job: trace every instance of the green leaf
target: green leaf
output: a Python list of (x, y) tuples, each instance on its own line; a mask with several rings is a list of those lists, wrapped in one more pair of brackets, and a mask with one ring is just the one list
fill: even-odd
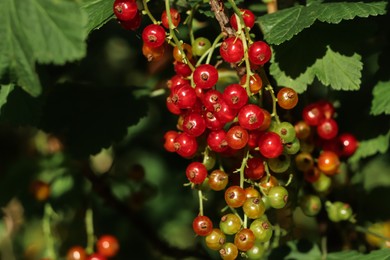
[(87, 36), (85, 28), (87, 20), (85, 13), (75, 1), (61, 0), (32, 0), (28, 1), (14, 0), (4, 0), (0, 2), (0, 34), (2, 38), (0, 42), (0, 78), (5, 79), (6, 83), (15, 83), (22, 88), (32, 96), (38, 96), (41, 92), (41, 86), (35, 67), (35, 62), (60, 64), (82, 58), (85, 54), (86, 50), (85, 40)]
[(381, 81), (374, 87), (373, 92), (373, 97), (370, 114), (375, 115), (379, 115), (383, 113), (386, 114), (390, 114), (390, 81), (383, 82)]
[[(270, 70), (271, 75), (275, 78), (279, 86), (288, 86), (300, 93), (304, 92), (313, 81), (315, 77), (323, 84), (337, 90), (358, 90), (360, 87), (361, 71), (363, 66), (361, 60), (361, 56), (355, 53), (351, 56), (343, 55), (332, 50), (329, 45), (326, 48), (325, 54), (321, 54), (321, 52), (315, 53), (313, 51), (313, 55), (324, 55), (322, 56), (317, 56), (312, 65), (307, 67), (301, 66), (302, 71), (293, 73), (289, 73), (295, 75), (288, 75), (281, 67), (281, 63), (287, 63), (287, 60), (293, 60), (294, 58), (284, 56), (272, 59)], [(276, 55), (280, 55), (279, 54), (276, 50)], [(317, 46), (317, 48), (321, 48), (321, 46)], [(296, 65), (294, 69), (298, 69)]]
[(378, 137), (371, 139), (359, 142), (359, 146), (354, 155), (349, 158), (348, 162), (351, 163), (355, 163), (364, 158), (375, 155), (375, 154), (379, 153), (383, 154), (387, 152), (389, 148), (390, 134), (390, 130), (387, 134), (383, 135), (379, 135)]
[(9, 95), (13, 90), (14, 89), (14, 85), (13, 84), (10, 84), (6, 85), (1, 85), (0, 92), (0, 112), (4, 104), (6, 104), (7, 100), (7, 99)]
[(344, 2), (334, 3), (313, 3), (307, 6), (296, 6), (270, 14), (259, 17), (258, 21), (263, 32), (266, 41), (270, 44), (280, 44), (290, 39), (295, 35), (299, 33), (306, 28), (310, 27), (316, 20), (329, 23), (339, 23), (343, 20), (348, 20), (357, 17), (364, 17), (382, 15), (386, 13), (386, 2), (381, 2), (364, 3), (362, 2), (348, 3)]
[(361, 60), (361, 56), (355, 53), (351, 56), (343, 55), (334, 51), (327, 45), (327, 50), (325, 55), (322, 59), (318, 59), (309, 72), (317, 76), (317, 77), (323, 84), (332, 88), (336, 90), (358, 90), (360, 86), (361, 71), (363, 67)]
[(83, 9), (85, 10), (88, 15), (88, 22), (86, 28), (89, 33), (93, 30), (101, 28), (104, 24), (113, 18), (114, 18), (113, 9), (113, 1), (101, 0), (82, 0), (81, 4)]
[(368, 254), (364, 254), (356, 251), (346, 251), (331, 253), (328, 254), (327, 257), (328, 260), (346, 260), (344, 259), (353, 260), (388, 260), (389, 258), (390, 253), (390, 249), (386, 248), (385, 249), (381, 249), (372, 251)]

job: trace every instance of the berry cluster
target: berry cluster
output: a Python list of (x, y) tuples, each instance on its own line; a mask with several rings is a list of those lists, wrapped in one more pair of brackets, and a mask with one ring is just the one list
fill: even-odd
[(99, 237), (96, 243), (96, 252), (88, 255), (83, 247), (77, 245), (70, 248), (67, 253), (66, 260), (106, 260), (112, 257), (116, 256), (119, 250), (119, 243), (115, 236), (106, 234), (108, 235), (103, 235)]

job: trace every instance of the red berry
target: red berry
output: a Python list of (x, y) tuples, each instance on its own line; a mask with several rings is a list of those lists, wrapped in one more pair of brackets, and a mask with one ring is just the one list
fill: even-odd
[(230, 186), (225, 192), (225, 200), (228, 206), (235, 208), (241, 207), (244, 203), (246, 199), (246, 194), (244, 189), (239, 186), (235, 185), (234, 186)]
[(195, 137), (192, 136), (186, 133), (180, 133), (175, 139), (174, 145), (175, 147), (176, 152), (183, 157), (188, 158), (194, 156), (198, 148), (198, 144)]
[(213, 229), (213, 225), (209, 217), (205, 216), (197, 216), (193, 221), (193, 229), (196, 234), (200, 236), (205, 236), (209, 235), (212, 231)]
[(137, 3), (133, 0), (115, 0), (113, 6), (113, 10), (115, 15), (119, 20), (123, 21), (127, 21), (133, 19), (138, 11)]
[(193, 107), (195, 105), (197, 98), (195, 91), (190, 85), (186, 84), (185, 85), (181, 85), (174, 87), (176, 88), (171, 88), (171, 93), (169, 97), (170, 97), (172, 102), (176, 104), (181, 109), (185, 109)]
[(175, 152), (176, 150), (174, 144), (175, 139), (179, 133), (176, 131), (172, 130), (165, 132), (164, 138), (165, 142), (164, 143), (164, 147), (167, 151), (171, 152)]
[(207, 143), (211, 150), (212, 150), (219, 153), (227, 150), (228, 148), (228, 144), (226, 140), (226, 134), (225, 130), (221, 129), (219, 130), (211, 131), (208, 135), (207, 139)]
[(183, 125), (183, 131), (187, 133), (196, 137), (202, 135), (204, 132), (206, 128), (206, 124), (204, 119), (203, 118), (200, 114), (196, 112), (192, 112), (184, 116)]
[(221, 120), (220, 118), (216, 117), (215, 113), (210, 111), (206, 110), (203, 115), (206, 123), (206, 127), (211, 130), (218, 130), (223, 128), (226, 123), (226, 122)]
[(90, 255), (89, 255), (86, 260), (106, 260), (108, 259), (104, 256), (98, 253), (94, 253)]
[(317, 132), (320, 137), (324, 139), (328, 140), (332, 139), (337, 136), (338, 132), (338, 125), (336, 121), (334, 119), (330, 118), (326, 118), (322, 120), (321, 120), (319, 124), (317, 126)]
[(283, 145), (282, 140), (278, 134), (273, 132), (267, 132), (265, 133), (259, 137), (259, 150), (262, 155), (267, 158), (276, 158), (282, 154), (283, 150)]
[(190, 83), (191, 82), (180, 75), (177, 74), (172, 77), (172, 78), (167, 81), (167, 87), (170, 89), (174, 88), (175, 86), (188, 84), (189, 85)]
[(298, 95), (295, 90), (292, 89), (287, 87), (283, 87), (285, 88), (280, 89), (277, 95), (277, 97), (278, 105), (282, 108), (288, 110), (293, 108), (297, 105), (298, 101)]
[(256, 41), (250, 46), (248, 50), (248, 54), (250, 62), (256, 65), (263, 65), (269, 61), (271, 57), (272, 53), (270, 48), (268, 44), (263, 41)]
[(74, 246), (70, 248), (67, 253), (66, 260), (86, 260), (86, 253), (84, 248), (80, 246)]
[[(241, 9), (240, 11), (244, 21), (246, 28), (247, 26), (250, 30), (254, 25), (256, 16), (255, 18), (255, 16), (252, 11), (251, 11), (247, 9)], [(230, 18), (230, 23), (233, 28), (237, 31), (238, 29), (237, 22), (237, 18), (236, 14), (233, 14)]]
[(305, 107), (304, 108), (302, 112), (302, 117), (305, 122), (309, 125), (311, 126), (315, 126), (319, 124), (320, 122), (324, 117), (323, 111), (318, 103), (313, 103), (311, 104), (310, 104)]
[(242, 42), (240, 38), (234, 37), (233, 36), (225, 39), (222, 43), (220, 47), (220, 54), (222, 58), (225, 62), (232, 63), (237, 63), (241, 61), (243, 59), (244, 55), (244, 50)]
[(201, 184), (206, 179), (207, 175), (207, 170), (205, 165), (199, 162), (193, 162), (189, 164), (186, 169), (186, 175), (189, 181), (195, 184)]
[(223, 97), (224, 99), (231, 108), (235, 109), (239, 109), (246, 105), (248, 101), (248, 96), (246, 91), (241, 85), (237, 84), (230, 84), (224, 89), (223, 93)]
[(155, 24), (151, 24), (147, 26), (143, 29), (142, 36), (143, 43), (151, 47), (155, 48), (161, 46), (165, 41), (165, 37), (166, 35), (165, 30), (162, 26)]
[(265, 171), (264, 162), (262, 158), (258, 157), (253, 157), (249, 159), (248, 158), (247, 165), (244, 172), (246, 177), (252, 180), (258, 180), (262, 178), (265, 173)]
[(203, 64), (196, 67), (196, 68), (193, 73), (193, 80), (196, 86), (197, 86), (203, 89), (207, 89), (211, 88), (217, 83), (218, 79), (218, 73), (217, 69), (213, 66), (209, 64)]
[(223, 102), (223, 97), (222, 93), (217, 90), (211, 89), (209, 90), (207, 90), (203, 95), (202, 100), (203, 104), (205, 107), (207, 109), (214, 112), (217, 105), (221, 102)]
[(339, 136), (338, 139), (340, 143), (342, 148), (341, 153), (342, 156), (348, 157), (354, 154), (356, 150), (358, 147), (358, 142), (354, 135), (349, 133), (344, 133)]
[(333, 175), (337, 173), (340, 165), (339, 156), (335, 153), (331, 151), (323, 151), (319, 156), (317, 161), (317, 165), (320, 171), (327, 175)]
[[(177, 9), (171, 8), (170, 9), (170, 13), (173, 26), (173, 28), (175, 28), (179, 25), (181, 18), (180, 14)], [(164, 10), (161, 16), (161, 20), (162, 24), (165, 28), (169, 29), (168, 15), (167, 14), (166, 10)]]
[(238, 121), (240, 125), (246, 129), (251, 130), (257, 129), (258, 128), (263, 124), (264, 118), (264, 113), (262, 109), (256, 105), (252, 104), (248, 104), (243, 107), (240, 110), (238, 114)]
[(116, 255), (118, 253), (119, 249), (119, 243), (115, 236), (109, 235), (104, 235), (100, 237), (96, 243), (97, 252), (102, 255), (108, 257), (112, 257)]
[(142, 19), (142, 15), (140, 11), (138, 9), (136, 15), (132, 19), (125, 21), (119, 20), (120, 25), (125, 29), (128, 30), (133, 30), (133, 31), (139, 28), (141, 24)]
[(241, 149), (245, 147), (248, 141), (249, 135), (248, 136), (248, 131), (246, 130), (242, 127), (238, 125), (231, 127), (228, 131), (226, 135), (226, 139), (228, 146), (232, 148), (233, 149), (237, 149), (235, 150)]
[(151, 48), (151, 47), (145, 44), (143, 44), (142, 51), (143, 55), (146, 57), (149, 62), (154, 61), (156, 61), (162, 58), (165, 52), (166, 47), (164, 44), (159, 47), (155, 48)]
[(178, 61), (174, 61), (174, 70), (176, 73), (177, 74), (185, 78), (191, 75), (192, 73), (192, 71), (188, 64), (187, 64), (183, 62)]
[[(258, 73), (254, 73), (254, 74), (250, 76), (249, 81), (249, 86), (251, 93), (256, 94), (262, 89), (263, 83), (261, 78)], [(241, 78), (240, 80), (240, 84), (243, 85), (246, 83), (247, 75), (248, 74), (244, 74)]]

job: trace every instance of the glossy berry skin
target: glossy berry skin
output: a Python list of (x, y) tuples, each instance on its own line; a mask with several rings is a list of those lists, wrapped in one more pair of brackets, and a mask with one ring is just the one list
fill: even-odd
[(162, 26), (155, 24), (151, 24), (147, 26), (143, 29), (142, 36), (143, 43), (153, 48), (156, 48), (164, 44), (165, 40), (166, 33), (164, 28)]
[(267, 158), (275, 158), (281, 155), (283, 151), (283, 145), (282, 141), (280, 137), (277, 133), (271, 132), (267, 132), (265, 133), (259, 137), (259, 150), (262, 155)]
[(228, 146), (232, 148), (237, 150), (241, 149), (245, 147), (248, 141), (249, 135), (247, 130), (242, 127), (238, 125), (231, 127), (228, 131), (226, 135), (226, 139)]
[(317, 126), (317, 134), (323, 139), (328, 140), (332, 139), (336, 137), (338, 133), (338, 125), (336, 121), (334, 119), (330, 118), (324, 118), (326, 119), (322, 119)]
[(208, 146), (209, 144), (210, 149), (216, 152), (220, 153), (226, 151), (228, 147), (228, 144), (226, 140), (226, 132), (222, 129), (218, 130), (212, 131), (208, 134), (207, 141)]
[(119, 243), (115, 236), (109, 235), (104, 235), (100, 237), (99, 238), (96, 243), (96, 248), (98, 253), (106, 257), (111, 257), (116, 256), (119, 250)]
[(258, 218), (251, 223), (250, 228), (253, 232), (255, 236), (257, 241), (264, 242), (262, 243), (267, 242), (271, 239), (273, 231), (271, 223), (265, 218), (266, 219), (260, 218)]
[(226, 236), (220, 229), (216, 228), (214, 228), (210, 234), (206, 236), (205, 240), (207, 247), (213, 250), (220, 250), (225, 242), (226, 240)]
[(294, 126), (296, 134), (296, 137), (301, 140), (307, 139), (310, 135), (311, 133), (311, 129), (310, 125), (305, 122), (306, 121), (301, 120), (301, 121), (296, 122)]
[(174, 61), (173, 66), (174, 64), (174, 69), (175, 73), (185, 78), (191, 75), (192, 73), (192, 71), (188, 64), (184, 63), (185, 62)]
[(225, 39), (222, 43), (220, 47), (220, 54), (222, 58), (225, 62), (232, 63), (237, 63), (241, 61), (243, 59), (244, 55), (244, 48), (242, 42), (240, 38), (234, 37), (233, 36)]
[(253, 198), (249, 198), (244, 202), (243, 206), (243, 210), (247, 217), (251, 219), (256, 219), (260, 217), (264, 214), (266, 208), (264, 203), (260, 197), (255, 197)]
[(193, 56), (192, 50), (192, 46), (186, 43), (182, 43), (181, 45), (181, 49), (182, 49), (184, 53), (183, 55), (178, 46), (175, 46), (172, 53), (173, 57), (175, 61), (183, 62), (186, 57), (187, 60), (191, 60)]
[(206, 126), (207, 128), (214, 131), (222, 129), (226, 123), (226, 122), (217, 117), (214, 112), (209, 111), (205, 111), (203, 114), (204, 120), (205, 118)]
[(262, 109), (256, 105), (252, 104), (248, 104), (244, 106), (243, 106), (238, 113), (238, 121), (240, 125), (244, 128), (248, 130), (254, 130), (258, 128), (263, 124), (264, 118), (264, 113)]
[(233, 260), (237, 258), (238, 256), (238, 251), (237, 247), (234, 243), (228, 242), (226, 243), (225, 243), (219, 251), (220, 255), (220, 257), (224, 260)]
[(175, 151), (180, 155), (183, 157), (188, 158), (192, 157), (196, 153), (198, 146), (198, 144), (195, 137), (191, 136), (186, 133), (179, 133), (174, 142)]
[(241, 220), (236, 214), (230, 213), (226, 213), (228, 214), (223, 215), (220, 220), (219, 226), (222, 232), (227, 235), (231, 235), (235, 234), (240, 230), (242, 226)]
[(186, 169), (186, 175), (189, 181), (195, 184), (201, 184), (206, 178), (208, 173), (205, 165), (199, 162), (193, 162), (189, 164)]
[(211, 90), (207, 90), (202, 97), (202, 102), (206, 109), (207, 109), (214, 112), (218, 104), (224, 101), (222, 93), (220, 91), (213, 89), (209, 89)]
[(187, 133), (196, 137), (197, 137), (203, 134), (206, 128), (206, 124), (204, 119), (200, 114), (196, 112), (192, 112), (184, 116), (183, 125), (183, 131)]
[(202, 56), (211, 46), (211, 41), (204, 37), (197, 37), (192, 44), (192, 50), (194, 55), (198, 56)]
[(185, 85), (181, 85), (174, 87), (176, 88), (171, 88), (171, 92), (169, 97), (170, 97), (173, 103), (177, 104), (177, 106), (181, 109), (186, 109), (191, 108), (195, 105), (197, 98), (195, 91), (190, 85), (186, 84)]
[[(170, 8), (170, 13), (172, 21), (173, 27), (174, 28), (176, 28), (179, 24), (181, 20), (181, 16), (178, 10), (174, 8)], [(165, 9), (162, 13), (161, 18), (162, 25), (167, 29), (169, 29), (168, 15), (167, 14), (167, 13)]]
[(224, 89), (223, 94), (223, 98), (230, 107), (234, 109), (239, 109), (246, 105), (249, 99), (246, 91), (241, 85), (237, 84), (230, 84)]
[(254, 246), (255, 240), (255, 236), (251, 229), (245, 228), (244, 228), (235, 234), (234, 241), (234, 243), (240, 251), (246, 251), (250, 249)]
[(89, 255), (86, 260), (106, 260), (108, 259), (104, 256), (98, 253), (94, 253), (90, 255)]
[(200, 236), (205, 236), (209, 235), (212, 231), (213, 229), (213, 225), (209, 217), (198, 215), (193, 221), (193, 222), (192, 226), (195, 233)]
[(268, 194), (270, 189), (274, 187), (279, 185), (278, 179), (275, 177), (271, 175), (271, 177), (270, 175), (268, 180), (268, 178), (268, 176), (263, 176), (260, 181), (260, 186), (263, 193)]
[(239, 186), (233, 185), (234, 186), (230, 186), (225, 192), (225, 196), (224, 194), (225, 200), (228, 206), (235, 208), (241, 207), (244, 203), (246, 199), (246, 197), (245, 190)]
[(353, 155), (358, 147), (358, 142), (356, 138), (353, 134), (347, 133), (342, 133), (338, 138), (341, 148), (341, 156), (349, 157), (349, 156)]
[(214, 113), (217, 118), (221, 121), (227, 123), (233, 121), (237, 114), (237, 110), (232, 108), (225, 100), (221, 100), (219, 103), (214, 106)]
[(285, 88), (280, 89), (277, 94), (277, 101), (279, 106), (284, 109), (289, 110), (293, 108), (297, 105), (298, 101), (298, 95), (295, 90), (292, 89), (287, 87), (283, 87)]
[[(249, 86), (251, 93), (256, 94), (262, 89), (263, 83), (263, 82), (260, 76), (256, 73), (255, 73), (249, 77)], [(245, 73), (240, 79), (240, 84), (243, 85), (245, 84), (247, 79), (247, 75)]]
[(80, 246), (72, 246), (67, 252), (66, 260), (86, 260), (87, 256), (84, 248)]
[(288, 199), (288, 191), (282, 186), (275, 186), (269, 190), (268, 197), (271, 207), (278, 209), (280, 209), (284, 207), (287, 203)]
[[(244, 21), (246, 28), (247, 26), (250, 30), (254, 25), (255, 21), (256, 18), (252, 11), (251, 11), (248, 9), (241, 9), (240, 11)], [(238, 30), (237, 19), (238, 18), (234, 13), (230, 18), (230, 24), (236, 31)]]
[(189, 85), (190, 83), (191, 82), (180, 75), (176, 74), (170, 78), (167, 82), (167, 87), (170, 89), (172, 89), (177, 86), (182, 85)]
[(164, 55), (165, 51), (165, 46), (164, 44), (159, 47), (155, 48), (151, 48), (151, 47), (145, 44), (143, 44), (142, 51), (143, 54), (149, 62), (153, 61), (157, 61), (161, 59)]
[(221, 170), (217, 169), (212, 171), (208, 178), (208, 184), (211, 189), (215, 191), (220, 191), (226, 188), (227, 185), (229, 180), (227, 173)]
[(142, 19), (142, 15), (140, 11), (138, 9), (137, 12), (135, 16), (131, 19), (126, 21), (120, 20), (119, 19), (119, 23), (122, 27), (123, 28), (127, 30), (131, 30), (133, 31), (139, 28), (141, 24)]
[(244, 173), (246, 177), (252, 180), (259, 180), (264, 176), (265, 172), (264, 162), (262, 158), (258, 157), (253, 157), (249, 159), (248, 158), (246, 169), (245, 167)]
[(327, 175), (333, 175), (337, 173), (339, 168), (340, 163), (339, 156), (335, 153), (331, 151), (323, 151), (319, 156), (317, 160), (317, 165), (320, 171)]
[(319, 100), (321, 101), (317, 101), (316, 103), (321, 109), (326, 119), (327, 118), (333, 118), (333, 117), (335, 113), (335, 108), (333, 104), (330, 101), (326, 100)]
[(113, 9), (114, 13), (117, 18), (118, 19), (122, 21), (127, 21), (132, 19), (135, 17), (138, 10), (137, 3), (133, 0), (115, 0), (113, 5)]
[(217, 69), (213, 66), (209, 64), (202, 64), (195, 68), (194, 72), (193, 73), (193, 80), (196, 86), (197, 86), (203, 89), (207, 89), (211, 88), (217, 83), (218, 79), (218, 73)]
[(268, 44), (263, 41), (256, 41), (251, 45), (249, 46), (248, 53), (249, 59), (252, 64), (259, 65), (263, 65), (269, 61), (271, 57), (272, 53), (270, 48)]
[(310, 104), (305, 107), (304, 108), (302, 112), (302, 117), (305, 122), (310, 126), (317, 126), (324, 117), (323, 111), (318, 103), (314, 103)]

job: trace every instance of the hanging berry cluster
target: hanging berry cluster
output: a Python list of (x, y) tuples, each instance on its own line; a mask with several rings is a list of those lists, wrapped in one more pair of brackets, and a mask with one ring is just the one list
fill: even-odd
[[(168, 151), (190, 160), (185, 173), (189, 182), (187, 186), (197, 191), (199, 199), (199, 211), (193, 222), (193, 229), (196, 234), (203, 237), (208, 248), (218, 251), (222, 259), (235, 259), (240, 255), (252, 259), (259, 259), (271, 246), (271, 238), (278, 240), (281, 233), (278, 223), (272, 223), (268, 213), (288, 207), (290, 201), (288, 188), (294, 178), (294, 169), (298, 168), (309, 182), (315, 184), (319, 173), (328, 177), (338, 172), (339, 156), (350, 156), (355, 150), (351, 135), (346, 134), (338, 136), (338, 127), (334, 117), (334, 110), (330, 103), (318, 103), (307, 106), (303, 112), (303, 120), (294, 124), (281, 120), (277, 114), (278, 110), (286, 113), (298, 104), (298, 95), (292, 88), (282, 87), (276, 92), (271, 84), (264, 67), (271, 59), (272, 51), (269, 45), (251, 32), (255, 22), (255, 16), (249, 9), (239, 9), (233, 0), (228, 0), (231, 9), (225, 9), (223, 1), (211, 0), (210, 7), (221, 28), (221, 32), (212, 42), (204, 37), (194, 38), (192, 27), (194, 9), (191, 9), (185, 22), (189, 26), (190, 42), (186, 43), (179, 39), (177, 29), (181, 22), (181, 13), (172, 7), (169, 0), (165, 0), (165, 8), (158, 20), (150, 13), (146, 0), (142, 4), (142, 13), (148, 16), (152, 23), (142, 28), (143, 54), (150, 61), (157, 60), (167, 54), (167, 50), (172, 50), (174, 74), (167, 83), (168, 95), (166, 99), (167, 109), (179, 118), (176, 129), (167, 131), (164, 136), (164, 148)], [(114, 11), (121, 25), (126, 29), (134, 30), (140, 27), (140, 12), (134, 0), (114, 0)], [(224, 205), (219, 212), (219, 219), (213, 220), (209, 217), (203, 205), (206, 198), (206, 191), (224, 193)], [(342, 149), (336, 152), (333, 148), (322, 145), (315, 166), (311, 151), (307, 152), (308, 141), (315, 137), (319, 140), (335, 140), (335, 146)], [(221, 79), (221, 67), (233, 71), (238, 76), (235, 82), (224, 83)], [(313, 200), (300, 200), (312, 208)], [(329, 202), (329, 209), (335, 206)]]

